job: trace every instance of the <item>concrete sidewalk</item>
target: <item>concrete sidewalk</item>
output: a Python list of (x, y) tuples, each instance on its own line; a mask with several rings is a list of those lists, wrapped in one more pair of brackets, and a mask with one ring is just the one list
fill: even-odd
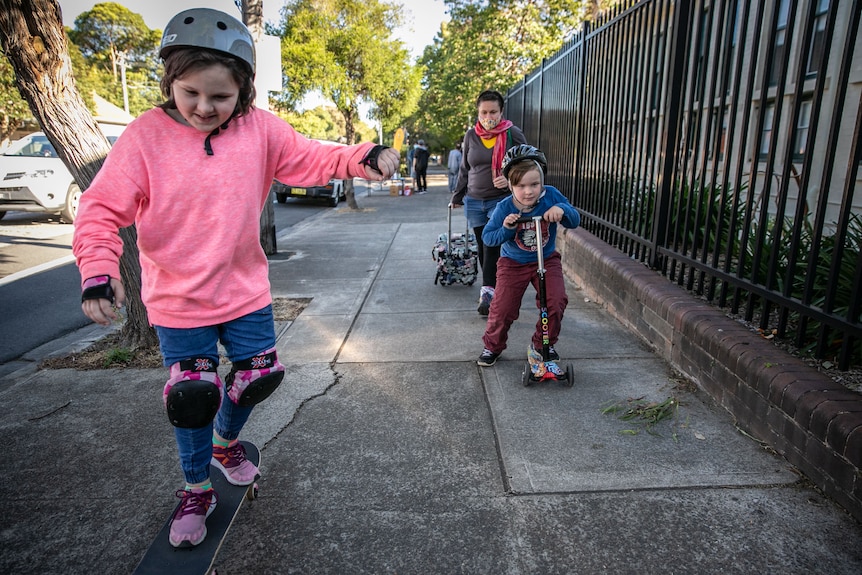
[[(524, 389), (519, 379), (537, 312), (529, 290), (503, 356), (492, 369), (476, 367), (485, 320), (475, 312), (479, 286), (435, 286), (431, 247), (446, 225), (446, 176), (431, 172), (427, 195), (393, 196), (379, 188), (356, 188), (361, 211), (338, 207), (288, 230), (278, 238), (279, 249), (290, 257), (272, 258), (270, 275), (274, 297), (311, 297), (313, 302), (281, 333), (277, 350), (289, 373), (280, 389), (256, 410), (243, 436), (262, 447), (261, 497), (242, 510), (219, 555), (219, 574), (351, 574), (723, 573), (854, 574), (862, 573), (862, 528), (839, 507), (818, 493), (783, 460), (736, 430), (728, 414), (675, 374), (645, 346), (569, 283), (570, 304), (557, 349), (576, 374), (574, 388), (544, 384)], [(11, 444), (2, 465), (1, 495), (7, 516), (0, 534), (1, 573), (130, 573), (176, 502), (172, 492), (182, 484), (172, 433), (160, 403), (165, 370), (19, 371), (0, 381), (0, 424)], [(651, 433), (602, 410), (638, 399), (662, 401), (672, 396), (680, 402), (676, 418), (659, 423)], [(459, 211), (453, 228), (465, 226)]]

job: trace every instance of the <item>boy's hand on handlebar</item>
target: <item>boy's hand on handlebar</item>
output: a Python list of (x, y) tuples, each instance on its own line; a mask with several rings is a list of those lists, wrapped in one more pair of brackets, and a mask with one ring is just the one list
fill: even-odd
[(513, 213), (506, 216), (503, 221), (503, 226), (508, 229), (515, 229), (517, 226), (521, 218), (519, 213)]
[(557, 223), (561, 221), (565, 215), (563, 210), (558, 206), (554, 206), (547, 210), (543, 216), (543, 219), (548, 222), (552, 222)]

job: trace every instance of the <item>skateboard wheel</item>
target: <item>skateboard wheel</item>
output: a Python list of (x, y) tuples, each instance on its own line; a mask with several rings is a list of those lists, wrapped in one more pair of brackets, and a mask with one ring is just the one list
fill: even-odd
[(246, 494), (246, 499), (249, 501), (253, 501), (258, 497), (259, 491), (259, 486), (256, 482), (248, 487)]

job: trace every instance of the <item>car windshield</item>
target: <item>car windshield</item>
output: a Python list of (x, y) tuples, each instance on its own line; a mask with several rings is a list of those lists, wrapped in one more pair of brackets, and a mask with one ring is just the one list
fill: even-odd
[(37, 136), (21, 139), (15, 146), (14, 144), (3, 154), (7, 156), (30, 157), (57, 157), (56, 150), (45, 135)]
[[(35, 134), (24, 138), (12, 144), (3, 154), (4, 156), (27, 157), (59, 157), (54, 147), (45, 135), (41, 134)], [(108, 142), (112, 145), (117, 140), (118, 136), (107, 136)]]

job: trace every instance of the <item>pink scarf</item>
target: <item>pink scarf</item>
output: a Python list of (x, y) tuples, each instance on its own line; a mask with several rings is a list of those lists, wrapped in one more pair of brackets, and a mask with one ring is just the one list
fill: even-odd
[(484, 140), (488, 140), (497, 137), (492, 152), (492, 161), (491, 165), (492, 171), (492, 179), (502, 175), (502, 161), (507, 149), (507, 130), (514, 125), (512, 122), (504, 118), (499, 124), (490, 130), (486, 130), (477, 120), (474, 129), (477, 135)]

